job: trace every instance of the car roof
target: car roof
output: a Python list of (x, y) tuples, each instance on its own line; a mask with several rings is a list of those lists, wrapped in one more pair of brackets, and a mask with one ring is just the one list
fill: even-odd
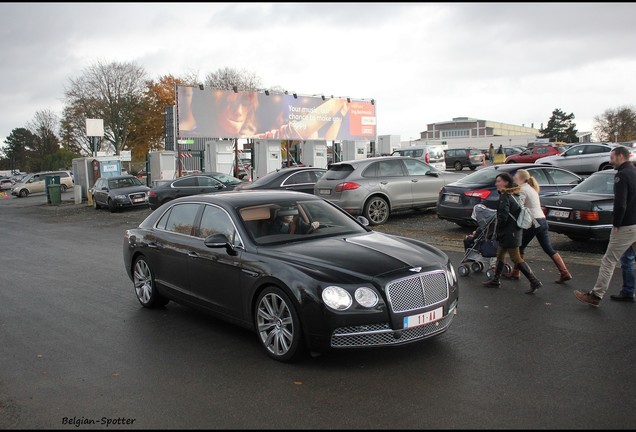
[(130, 178), (132, 177), (136, 178), (135, 176), (131, 175), (119, 175), (119, 176), (101, 177), (107, 180), (118, 179)]
[[(407, 156), (376, 156), (378, 157), (373, 157), (361, 159), (337, 162), (330, 165), (331, 166), (343, 165), (347, 164), (352, 165), (358, 165), (372, 162), (376, 161), (387, 160), (397, 160), (401, 159), (408, 160), (413, 160), (414, 158)], [(415, 147), (411, 147), (408, 149), (412, 149)]]
[(319, 201), (324, 200), (317, 196), (301, 192), (290, 191), (286, 190), (282, 191), (272, 190), (236, 190), (234, 191), (220, 192), (212, 194), (202, 194), (179, 198), (171, 201), (175, 203), (180, 202), (202, 202), (214, 204), (225, 204), (234, 207), (242, 207), (248, 205), (255, 205), (270, 204), (274, 201), (285, 200), (299, 200), (303, 201), (312, 200)]

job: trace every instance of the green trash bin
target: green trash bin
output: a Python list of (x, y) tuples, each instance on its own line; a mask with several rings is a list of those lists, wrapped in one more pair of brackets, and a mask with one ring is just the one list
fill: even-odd
[(47, 187), (49, 197), (50, 201), (50, 204), (54, 205), (58, 205), (61, 204), (61, 186), (58, 184), (49, 184)]

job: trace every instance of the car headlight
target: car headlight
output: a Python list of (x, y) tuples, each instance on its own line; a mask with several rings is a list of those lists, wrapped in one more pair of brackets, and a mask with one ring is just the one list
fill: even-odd
[(114, 198), (118, 200), (125, 200), (127, 199), (126, 195), (116, 195)]
[(372, 308), (378, 304), (379, 298), (377, 294), (372, 289), (365, 287), (360, 287), (355, 291), (354, 296), (356, 301), (362, 306), (368, 308)]
[(335, 310), (339, 310), (340, 311), (348, 309), (352, 305), (352, 300), (351, 296), (347, 291), (342, 288), (335, 286), (329, 286), (323, 290), (322, 295), (323, 302), (329, 307)]

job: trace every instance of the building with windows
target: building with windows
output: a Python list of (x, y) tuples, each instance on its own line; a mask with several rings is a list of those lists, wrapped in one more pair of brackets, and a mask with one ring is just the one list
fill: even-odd
[(479, 148), (488, 148), (491, 143), (496, 146), (525, 146), (529, 143), (536, 141), (540, 131), (533, 126), (529, 127), (509, 124), (467, 117), (456, 117), (449, 121), (440, 122), (428, 124), (426, 130), (420, 133), (420, 139), (409, 142), (409, 145), (436, 144), (444, 145), (448, 148), (472, 147)]

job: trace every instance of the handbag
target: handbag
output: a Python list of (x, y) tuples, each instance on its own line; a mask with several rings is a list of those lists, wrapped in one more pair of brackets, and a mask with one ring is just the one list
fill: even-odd
[(477, 249), (482, 256), (486, 258), (491, 258), (497, 256), (497, 251), (499, 246), (499, 242), (494, 239), (485, 239), (480, 241)]
[(516, 222), (518, 228), (524, 229), (528, 229), (534, 225), (535, 221), (531, 213), (529, 208), (525, 207), (514, 195), (511, 195), (520, 207), (520, 211), (519, 216), (515, 218), (509, 211), (509, 214)]

